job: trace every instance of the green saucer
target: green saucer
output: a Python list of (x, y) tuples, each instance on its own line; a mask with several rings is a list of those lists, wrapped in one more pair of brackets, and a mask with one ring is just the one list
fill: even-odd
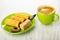
[[(3, 29), (9, 33), (14, 34), (22, 34), (30, 30), (34, 27), (35, 20), (33, 18), (32, 23), (28, 28), (24, 29), (26, 30), (21, 30), (18, 32), (14, 33), (10, 32), (10, 29), (14, 27), (12, 26), (10, 26), (5, 24), (5, 20), (11, 17), (11, 16), (15, 16), (17, 14), (15, 13), (9, 15), (4, 18), (1, 24)], [(31, 16), (33, 15), (23, 12), (19, 12), (30, 16)]]

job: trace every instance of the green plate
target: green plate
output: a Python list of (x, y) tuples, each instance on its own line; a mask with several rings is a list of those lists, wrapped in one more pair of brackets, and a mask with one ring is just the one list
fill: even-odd
[[(11, 16), (15, 16), (16, 14), (17, 13), (12, 13), (14, 14), (11, 14), (5, 17), (2, 22), (1, 24), (3, 29), (9, 33), (14, 34), (21, 34), (26, 32), (30, 30), (34, 27), (35, 20), (33, 18), (32, 22), (31, 26), (30, 26), (24, 30), (20, 30), (19, 32), (13, 33), (9, 31), (13, 26), (10, 26), (5, 24), (5, 20), (11, 17)], [(23, 12), (19, 12), (30, 16), (31, 16), (33, 15)]]

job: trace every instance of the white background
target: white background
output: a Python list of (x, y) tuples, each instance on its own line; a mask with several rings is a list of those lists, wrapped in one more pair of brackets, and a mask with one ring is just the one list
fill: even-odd
[[(44, 25), (41, 24), (38, 19), (36, 15), (35, 20), (35, 25), (34, 29), (27, 33), (20, 35), (13, 35), (9, 34), (2, 30), (1, 25), (1, 22), (0, 24), (0, 40), (60, 40), (60, 18), (59, 21), (52, 24), (48, 26)], [(56, 9), (56, 13), (59, 14), (60, 17), (60, 7), (59, 9), (60, 5), (60, 1), (58, 0), (0, 0), (0, 22), (2, 21), (5, 16), (10, 14), (14, 12), (27, 12), (31, 14), (35, 14), (38, 6), (44, 5), (48, 5), (52, 6)]]

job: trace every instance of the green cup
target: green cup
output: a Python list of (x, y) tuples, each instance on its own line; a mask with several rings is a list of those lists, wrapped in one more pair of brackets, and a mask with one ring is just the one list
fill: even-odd
[[(54, 10), (50, 13), (46, 14), (42, 13), (39, 11), (38, 12), (39, 7), (37, 10), (37, 16), (39, 20), (42, 24), (48, 25), (55, 21), (55, 22), (58, 21), (59, 17), (56, 13), (55, 10), (52, 6), (51, 8), (53, 8)], [(48, 7), (49, 7), (51, 6), (47, 6)], [(46, 7), (46, 6), (45, 6), (45, 7)]]

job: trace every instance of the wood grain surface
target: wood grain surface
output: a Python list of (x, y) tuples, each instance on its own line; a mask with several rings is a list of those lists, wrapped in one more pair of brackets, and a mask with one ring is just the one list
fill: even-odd
[[(60, 18), (58, 22), (54, 22), (50, 25), (47, 26), (40, 23), (36, 15), (35, 20), (35, 25), (33, 29), (26, 33), (19, 35), (13, 35), (9, 34), (2, 29), (1, 23), (0, 24), (0, 40), (60, 40)], [(22, 12), (20, 11), (25, 12), (27, 12), (31, 14), (35, 14), (38, 6), (45, 5), (49, 5), (53, 6), (56, 10), (56, 12), (60, 17), (60, 3), (59, 5), (60, 1), (60, 0), (0, 0), (0, 22), (2, 21), (4, 17), (14, 12)]]

